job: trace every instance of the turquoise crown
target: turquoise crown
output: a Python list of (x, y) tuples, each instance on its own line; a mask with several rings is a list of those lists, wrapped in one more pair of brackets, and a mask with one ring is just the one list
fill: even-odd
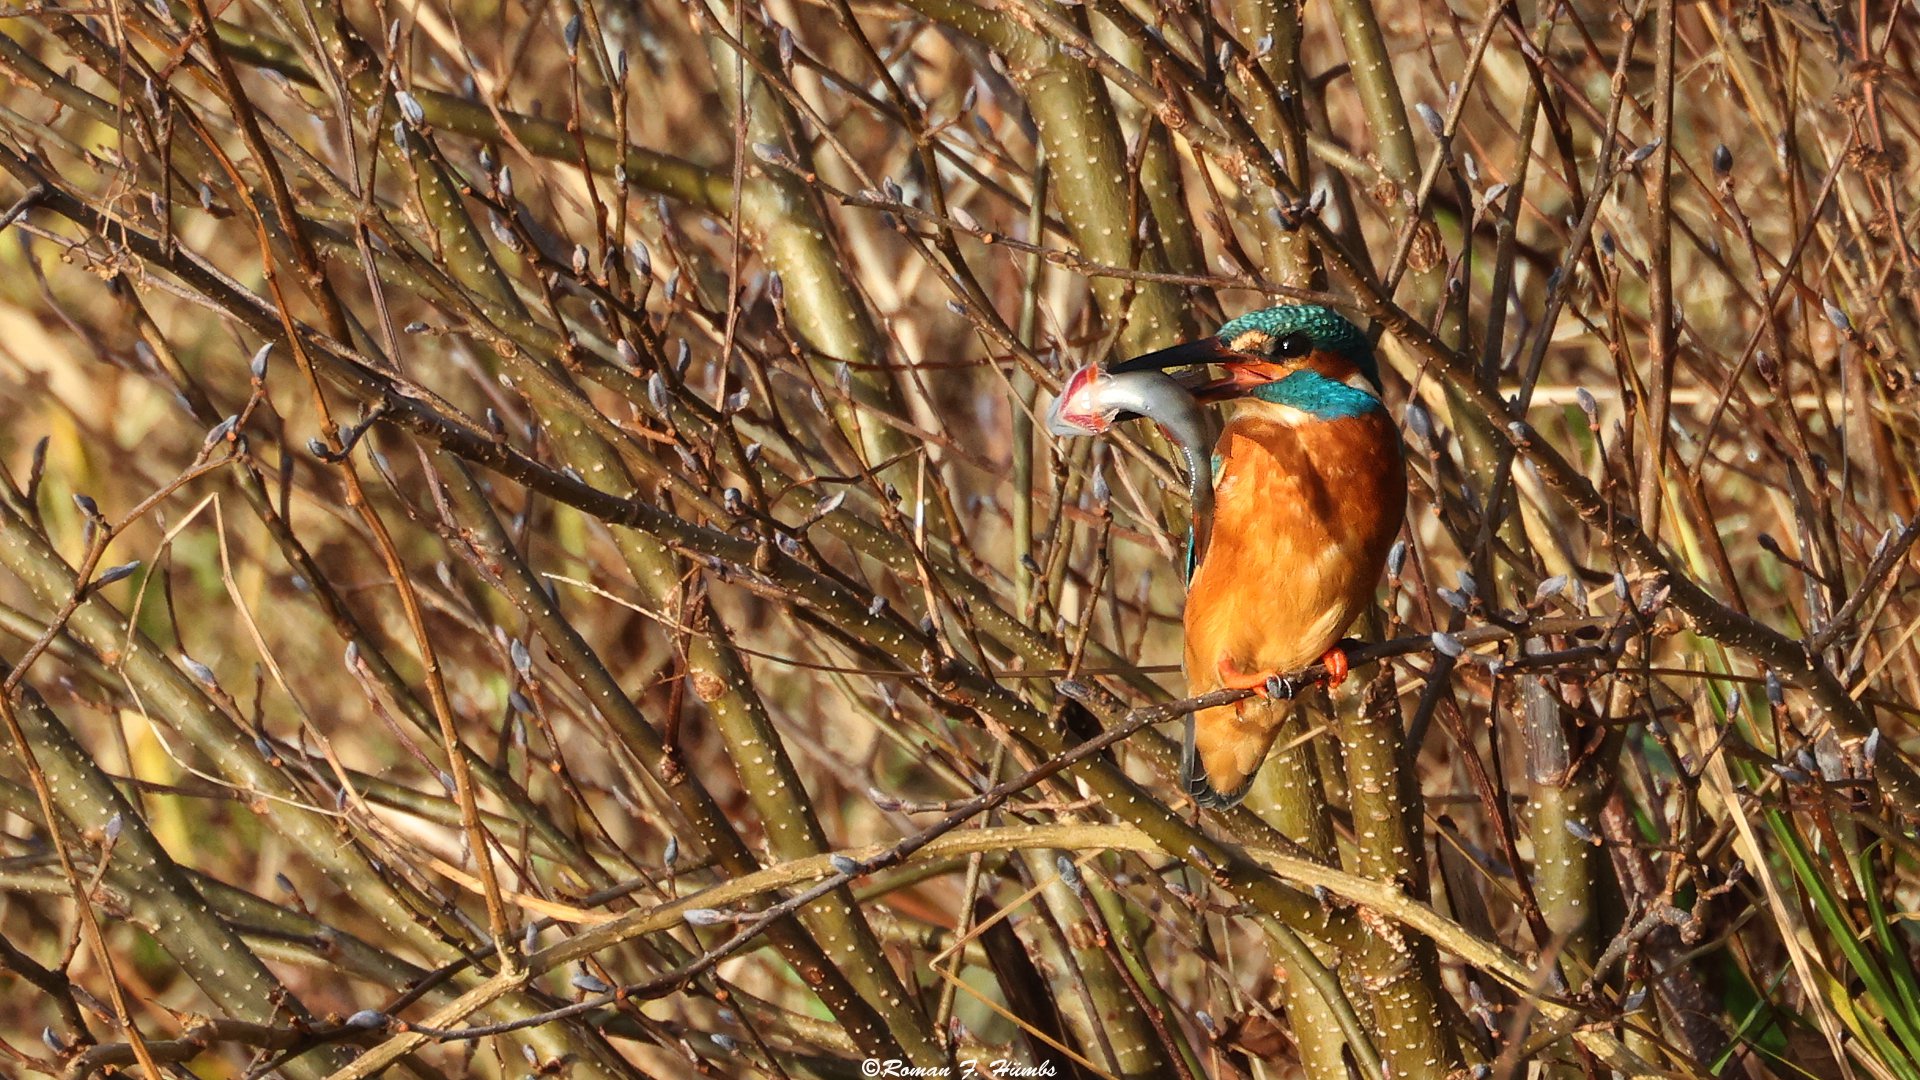
[(1222, 342), (1229, 342), (1249, 331), (1257, 331), (1276, 341), (1290, 334), (1301, 333), (1308, 335), (1316, 348), (1346, 357), (1376, 387), (1382, 385), (1371, 342), (1363, 332), (1346, 318), (1330, 308), (1315, 304), (1286, 304), (1249, 312), (1231, 320), (1221, 327), (1217, 335)]

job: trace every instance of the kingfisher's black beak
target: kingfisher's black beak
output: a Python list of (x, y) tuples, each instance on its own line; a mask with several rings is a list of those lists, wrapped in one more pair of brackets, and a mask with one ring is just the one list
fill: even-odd
[[(1239, 396), (1252, 387), (1269, 381), (1264, 374), (1256, 374), (1254, 365), (1264, 364), (1264, 358), (1233, 349), (1217, 337), (1210, 336), (1141, 355), (1113, 365), (1107, 370), (1115, 374), (1146, 370), (1193, 369), (1172, 376), (1204, 403), (1220, 402)], [(1218, 364), (1227, 368), (1226, 377), (1210, 381), (1208, 365)]]
[(1116, 374), (1145, 370), (1164, 370), (1172, 368), (1204, 366), (1215, 363), (1226, 363), (1249, 357), (1230, 348), (1217, 337), (1210, 336), (1134, 357), (1111, 366), (1108, 370)]

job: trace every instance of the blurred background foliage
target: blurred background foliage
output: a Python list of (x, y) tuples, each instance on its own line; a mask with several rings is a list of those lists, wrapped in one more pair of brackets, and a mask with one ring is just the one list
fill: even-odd
[[(1074, 1076), (1920, 1076), (1920, 982), (1916, 982), (1914, 459), (1916, 11), (1901, 4), (1196, 0), (435, 2), (133, 0), (0, 11), (1, 427), (0, 687), (0, 1073), (78, 1076), (857, 1076), (868, 1059), (931, 1070), (977, 1059)], [(1155, 432), (1055, 444), (1032, 421), (1065, 370), (1190, 338), (1253, 306), (1329, 302), (1375, 333), (1410, 459), (1410, 516), (1350, 687), (1304, 711), (1245, 808), (1199, 814), (1175, 782), (1178, 654), (1184, 488)]]

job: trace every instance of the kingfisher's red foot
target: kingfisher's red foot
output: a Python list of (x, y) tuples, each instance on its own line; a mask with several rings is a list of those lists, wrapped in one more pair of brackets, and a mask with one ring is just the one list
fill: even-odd
[[(1250, 673), (1240, 671), (1231, 659), (1224, 657), (1217, 662), (1217, 671), (1222, 689), (1253, 690), (1268, 698), (1290, 698), (1296, 696), (1301, 687), (1297, 680), (1288, 678), (1284, 673), (1262, 671)], [(1331, 691), (1342, 685), (1350, 673), (1350, 661), (1343, 647), (1337, 644), (1325, 652), (1319, 660), (1325, 672), (1320, 681)]]
[(1299, 681), (1279, 672), (1260, 672), (1248, 673), (1240, 671), (1229, 658), (1222, 658), (1216, 665), (1222, 689), (1253, 690), (1266, 699), (1290, 700), (1298, 696), (1303, 687)]
[(1320, 661), (1326, 672), (1324, 679), (1326, 685), (1329, 690), (1337, 689), (1348, 677), (1350, 670), (1350, 661), (1344, 649), (1337, 645), (1325, 652)]
[(1266, 695), (1269, 682), (1276, 678), (1276, 673), (1268, 672), (1245, 673), (1240, 671), (1230, 658), (1222, 657), (1216, 665), (1222, 689), (1254, 690)]

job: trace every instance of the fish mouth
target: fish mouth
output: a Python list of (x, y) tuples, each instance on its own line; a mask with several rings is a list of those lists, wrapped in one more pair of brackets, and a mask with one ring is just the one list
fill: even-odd
[[(1290, 370), (1261, 356), (1233, 349), (1218, 337), (1209, 337), (1179, 344), (1135, 357), (1112, 365), (1109, 370), (1114, 374), (1151, 370), (1188, 369), (1171, 375), (1201, 403), (1215, 403), (1235, 399), (1286, 375)], [(1209, 379), (1208, 365), (1218, 365), (1224, 369), (1222, 378)]]
[(1071, 436), (1105, 433), (1123, 414), (1117, 409), (1104, 405), (1100, 399), (1101, 384), (1107, 375), (1096, 365), (1089, 365), (1073, 372), (1047, 413), (1046, 426), (1054, 435)]

